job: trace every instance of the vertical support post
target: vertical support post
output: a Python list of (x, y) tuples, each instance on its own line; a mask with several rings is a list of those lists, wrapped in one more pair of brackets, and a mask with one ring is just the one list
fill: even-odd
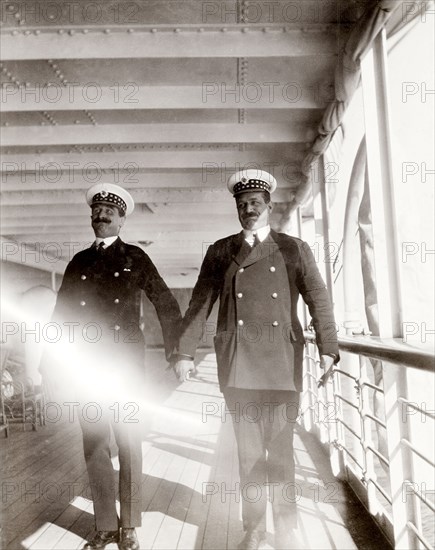
[(370, 514), (375, 515), (379, 512), (379, 508), (375, 486), (369, 481), (377, 478), (374, 465), (374, 459), (373, 454), (368, 447), (373, 446), (372, 429), (372, 420), (366, 416), (366, 413), (372, 412), (370, 401), (369, 389), (364, 383), (369, 380), (367, 372), (367, 360), (364, 356), (359, 356), (360, 368), (360, 375), (358, 380), (359, 394), (360, 398), (359, 405), (359, 409), (361, 420), (361, 442), (364, 458), (364, 477), (366, 482), (367, 492), (367, 498)]
[(418, 515), (415, 498), (411, 498), (411, 502), (407, 502), (404, 480), (413, 480), (412, 463), (409, 451), (403, 448), (400, 440), (404, 437), (409, 440), (409, 419), (402, 420), (405, 412), (398, 397), (406, 397), (407, 390), (406, 367), (384, 362), (383, 366), (385, 411), (386, 415), (386, 433), (388, 446), (390, 485), (391, 489), (394, 539), (394, 547), (398, 550), (413, 548), (417, 549), (421, 547), (418, 539), (414, 533), (406, 527), (409, 519), (419, 528)]
[(399, 273), (399, 252), (397, 240), (397, 230), (393, 184), (393, 177), (387, 89), (387, 70), (385, 29), (376, 38), (372, 49), (364, 58), (361, 65), (368, 166), (369, 184), (373, 225), (374, 250), (378, 296), (380, 335), (384, 337), (402, 337), (402, 318)]
[[(326, 262), (330, 250), (329, 241), (329, 232), (328, 203), (326, 193), (324, 167), (324, 159), (322, 154), (318, 159), (317, 168), (312, 178), (313, 202), (315, 222), (315, 227), (316, 235), (321, 235), (319, 253), (319, 270), (323, 273), (330, 297), (333, 304), (333, 283), (330, 263)], [(323, 268), (320, 267), (321, 262), (324, 264)]]
[(52, 271), (51, 274), (51, 286), (53, 291), (56, 292), (56, 275), (55, 271)]
[[(379, 329), (381, 337), (402, 337), (402, 318), (400, 288), (399, 255), (395, 209), (389, 118), (386, 37), (384, 28), (375, 39), (372, 50), (366, 55), (361, 64), (361, 68), (367, 151), (367, 163), (372, 215), (376, 280), (378, 295)], [(399, 549), (412, 548), (419, 548), (418, 538), (406, 526), (408, 519), (416, 523), (417, 511), (415, 506), (407, 504), (403, 498), (403, 480), (412, 478), (412, 458), (409, 451), (403, 448), (400, 442), (402, 437), (409, 437), (409, 427), (402, 422), (402, 408), (398, 398), (407, 396), (406, 368), (383, 362), (383, 376), (385, 411), (392, 507), (395, 548)]]

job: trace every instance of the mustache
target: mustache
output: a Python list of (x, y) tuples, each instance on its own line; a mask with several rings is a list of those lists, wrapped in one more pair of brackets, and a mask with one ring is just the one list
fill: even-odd
[(103, 217), (97, 217), (92, 220), (93, 223), (110, 223), (110, 219)]

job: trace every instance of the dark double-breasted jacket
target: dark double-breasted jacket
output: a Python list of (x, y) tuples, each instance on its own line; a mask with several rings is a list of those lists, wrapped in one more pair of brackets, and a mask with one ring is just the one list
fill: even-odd
[(125, 243), (119, 238), (103, 252), (98, 252), (95, 245), (76, 254), (67, 266), (57, 300), (52, 320), (61, 327), (64, 336), (63, 341), (68, 340), (73, 344), (73, 352), (80, 349), (80, 356), (92, 357), (93, 362), (104, 363), (115, 363), (117, 368), (143, 370), (144, 350), (144, 338), (140, 325), (140, 313), (141, 293), (142, 289), (155, 307), (162, 329), (166, 352), (168, 357), (173, 348), (181, 319), (181, 315), (178, 304), (148, 255), (136, 246)]
[(304, 340), (302, 328), (297, 315), (297, 302), (301, 294), (308, 307), (316, 333), (317, 345), (321, 354), (338, 354), (337, 336), (332, 308), (327, 290), (316, 265), (314, 257), (307, 243), (299, 239), (272, 231), (263, 242), (252, 249), (245, 241), (243, 232), (218, 241), (208, 248), (190, 304), (183, 321), (178, 349), (181, 354), (194, 356), (200, 338), (207, 318), (215, 301), (219, 297), (219, 309), (215, 342), (220, 386), (253, 389), (302, 391), (302, 365)]

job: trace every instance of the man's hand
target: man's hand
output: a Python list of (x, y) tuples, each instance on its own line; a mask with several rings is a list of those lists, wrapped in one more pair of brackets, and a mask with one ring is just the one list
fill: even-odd
[(325, 371), (318, 382), (318, 388), (324, 386), (331, 377), (332, 378), (335, 359), (331, 356), (327, 355), (320, 355), (320, 368)]
[(180, 359), (175, 363), (174, 368), (176, 374), (179, 380), (182, 382), (189, 380), (189, 374), (194, 371), (194, 361), (187, 359)]

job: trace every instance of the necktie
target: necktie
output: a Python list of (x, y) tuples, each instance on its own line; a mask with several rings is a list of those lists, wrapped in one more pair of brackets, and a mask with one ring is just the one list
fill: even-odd
[(255, 247), (261, 242), (257, 234), (255, 232), (254, 234), (254, 239), (252, 247), (254, 248)]
[(105, 249), (105, 245), (104, 241), (101, 241), (98, 246), (97, 249), (98, 253), (103, 253)]

